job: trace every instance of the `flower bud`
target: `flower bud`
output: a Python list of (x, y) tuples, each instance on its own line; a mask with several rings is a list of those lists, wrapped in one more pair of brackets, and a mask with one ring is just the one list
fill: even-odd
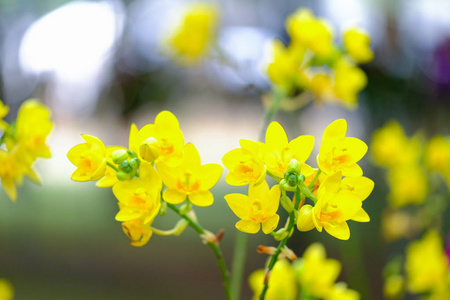
[(288, 183), (291, 187), (295, 187), (296, 186), (298, 182), (297, 181), (297, 176), (295, 174), (291, 174), (288, 179)]
[(140, 164), (140, 160), (136, 157), (131, 159), (130, 158), (129, 164), (132, 169), (133, 170), (137, 170), (137, 168), (138, 168)]
[(297, 227), (299, 231), (307, 231), (312, 230), (315, 226), (313, 220), (312, 211), (313, 207), (310, 205), (303, 205), (300, 210), (298, 214), (297, 223)]
[(134, 175), (133, 176), (130, 174), (122, 171), (118, 171), (116, 175), (119, 180), (119, 181), (123, 181), (130, 180)]
[(122, 149), (119, 149), (112, 152), (112, 161), (116, 164), (120, 164), (124, 161), (128, 159), (128, 154), (126, 150)]
[(305, 175), (301, 174), (300, 174), (298, 175), (297, 176), (297, 181), (301, 183), (302, 183), (304, 182), (306, 178)]
[(288, 172), (299, 174), (300, 174), (301, 170), (301, 166), (300, 162), (299, 162), (294, 158), (292, 159), (291, 159), (288, 165)]
[(153, 137), (150, 137), (140, 144), (139, 151), (141, 158), (150, 163), (154, 161), (160, 156), (161, 148), (158, 140)]
[(119, 170), (125, 172), (123, 173), (128, 173), (133, 170), (132, 169), (132, 168), (128, 161), (124, 160), (119, 166)]

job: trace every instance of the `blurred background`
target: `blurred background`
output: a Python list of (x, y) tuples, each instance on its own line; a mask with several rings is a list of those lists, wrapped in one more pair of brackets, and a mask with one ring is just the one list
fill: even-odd
[[(37, 161), (36, 166), (43, 178), (42, 187), (27, 182), (19, 191), (18, 201), (14, 204), (0, 190), (0, 276), (13, 282), (17, 300), (40, 299), (223, 299), (222, 284), (214, 256), (189, 227), (180, 237), (154, 237), (142, 248), (131, 247), (114, 215), (119, 211), (111, 189), (97, 189), (93, 182), (77, 183), (69, 179), (75, 168), (66, 157), (67, 150), (83, 141), (79, 134), (90, 134), (101, 138), (108, 145), (127, 145), (130, 124), (135, 123), (139, 128), (152, 121), (161, 110), (169, 110), (177, 116), (186, 141), (195, 143), (204, 163), (220, 163), (224, 153), (239, 146), (238, 141), (242, 138), (257, 140), (263, 125), (264, 111), (260, 96), (271, 89), (265, 74), (268, 44), (276, 37), (286, 41), (288, 37), (284, 27), (285, 17), (301, 7), (309, 7), (316, 15), (330, 20), (337, 32), (350, 23), (358, 23), (370, 33), (375, 60), (363, 68), (368, 77), (368, 85), (359, 95), (359, 108), (353, 112), (331, 104), (319, 108), (312, 103), (297, 112), (279, 112), (276, 118), (285, 128), (290, 139), (302, 134), (312, 134), (319, 141), (324, 128), (335, 119), (346, 118), (349, 125), (348, 136), (356, 136), (370, 144), (371, 133), (392, 118), (400, 121), (409, 136), (420, 129), (425, 136), (450, 133), (450, 0), (413, 0), (383, 1), (363, 0), (269, 1), (216, 1), (220, 17), (217, 41), (219, 55), (209, 57), (194, 65), (180, 65), (163, 53), (164, 38), (177, 23), (188, 1), (150, 0), (126, 1), (0, 0), (0, 99), (12, 108), (5, 120), (13, 120), (21, 103), (28, 98), (39, 98), (52, 109), (55, 125), (49, 141), (53, 159)], [(386, 245), (381, 236), (380, 215), (386, 204), (387, 189), (382, 170), (372, 166), (369, 153), (361, 162), (365, 175), (375, 181), (375, 189), (363, 206), (372, 218), (370, 223), (350, 223), (351, 237), (346, 243), (314, 230), (306, 233), (295, 232), (288, 245), (299, 257), (306, 247), (316, 240), (324, 243), (329, 256), (341, 260), (344, 267), (340, 278), (361, 293), (362, 299), (382, 299), (382, 269), (394, 247), (403, 247), (404, 243)], [(227, 170), (214, 190), (215, 202), (211, 207), (196, 209), (200, 222), (211, 231), (226, 230), (222, 245), (228, 265), (231, 261), (237, 219), (222, 197), (227, 193), (246, 192), (246, 188), (230, 187), (223, 182)], [(255, 252), (258, 245), (276, 245), (272, 237), (261, 234), (250, 236), (245, 276), (264, 265), (267, 256)], [(169, 229), (177, 218), (170, 215), (155, 220), (155, 226)], [(317, 141), (309, 162), (314, 166), (319, 145)], [(243, 300), (252, 297), (248, 285), (244, 282)]]

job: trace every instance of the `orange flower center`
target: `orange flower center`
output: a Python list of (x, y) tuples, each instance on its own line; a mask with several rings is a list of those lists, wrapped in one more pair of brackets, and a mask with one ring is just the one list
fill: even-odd
[(196, 180), (192, 173), (189, 170), (184, 173), (184, 178), (178, 178), (177, 185), (177, 189), (181, 191), (183, 191), (187, 194), (198, 191), (200, 188), (200, 181)]
[(267, 216), (265, 212), (262, 208), (261, 202), (258, 200), (254, 200), (251, 206), (250, 210), (249, 219), (254, 222), (264, 222), (267, 220)]

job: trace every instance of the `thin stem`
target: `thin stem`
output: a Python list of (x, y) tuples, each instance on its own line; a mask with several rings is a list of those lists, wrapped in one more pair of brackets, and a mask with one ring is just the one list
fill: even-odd
[[(263, 289), (260, 296), (260, 300), (263, 300), (269, 287), (269, 278), (274, 266), (277, 261), (279, 256), (286, 244), (290, 236), (288, 234), (279, 244), (275, 252), (272, 256), (268, 266), (266, 269)], [(289, 222), (286, 230), (289, 232), (291, 231), (294, 225), (296, 220), (295, 215), (295, 210), (298, 210), (300, 203), (301, 196), (299, 187), (297, 187), (295, 192), (295, 196), (294, 211), (291, 212), (289, 218)]]
[(276, 176), (273, 174), (268, 170), (266, 170), (266, 174), (270, 176), (272, 178), (277, 182), (280, 183), (281, 179)]
[(110, 162), (107, 161), (107, 163), (106, 161), (107, 165), (113, 169), (117, 172), (119, 171), (117, 167)]
[(314, 187), (315, 183), (317, 180), (321, 172), (320, 168), (316, 173), (315, 177), (313, 179), (309, 185), (308, 184), (308, 189), (310, 189), (310, 190)]
[[(223, 255), (221, 250), (215, 242), (211, 241), (206, 241), (209, 247), (211, 248), (215, 255), (221, 272), (222, 278), (223, 283), (227, 299), (229, 300), (233, 299), (231, 293), (229, 281), (229, 274), (225, 262)], [(205, 229), (196, 221), (186, 214), (182, 214), (179, 208), (173, 204), (167, 203), (167, 206), (180, 216), (188, 222), (190, 227), (192, 227), (195, 231), (201, 235), (207, 234), (206, 233)]]

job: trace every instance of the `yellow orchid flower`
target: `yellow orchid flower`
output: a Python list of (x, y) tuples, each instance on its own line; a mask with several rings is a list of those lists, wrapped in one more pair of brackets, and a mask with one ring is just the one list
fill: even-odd
[(333, 30), (329, 23), (325, 20), (316, 18), (310, 10), (303, 8), (286, 18), (286, 28), (289, 34), (292, 39), (292, 43), (304, 46), (304, 47), (308, 48), (319, 56), (326, 57), (332, 53), (333, 47)]
[[(298, 292), (298, 288), (296, 280), (296, 275), (294, 270), (286, 259), (284, 259), (276, 262), (270, 275), (269, 280), (269, 288), (265, 296), (265, 300), (289, 300), (296, 299)], [(253, 272), (249, 278), (249, 284), (254, 294), (253, 295), (252, 300), (258, 300), (263, 288), (265, 272), (264, 268)]]
[(335, 282), (339, 275), (341, 270), (341, 263), (334, 259), (327, 259), (326, 255), (326, 251), (323, 245), (319, 243), (312, 243), (305, 251), (301, 259), (295, 262), (293, 266), (297, 271), (299, 281), (302, 289), (307, 290), (309, 294), (315, 297), (322, 298), (329, 294), (331, 291)]
[(172, 167), (179, 165), (183, 158), (183, 153), (184, 139), (182, 131), (180, 130), (177, 118), (170, 111), (162, 111), (156, 116), (154, 124), (147, 124), (138, 131), (136, 125), (132, 124), (130, 129), (129, 146), (130, 150), (138, 154), (140, 159), (150, 163), (155, 162), (156, 164), (163, 162)]
[(14, 296), (14, 291), (13, 287), (9, 281), (5, 279), (1, 278), (0, 279), (0, 300), (12, 300)]
[[(111, 167), (107, 165), (106, 168), (104, 175), (100, 180), (96, 182), (96, 186), (102, 188), (107, 188), (111, 187), (116, 183), (119, 181), (117, 177), (117, 171)], [(112, 153), (117, 150), (126, 150), (126, 148), (118, 146), (110, 146), (106, 147), (106, 162), (108, 163), (114, 164), (113, 160), (112, 159)]]
[(266, 181), (264, 181), (258, 185), (250, 185), (248, 191), (248, 196), (240, 194), (229, 194), (224, 197), (233, 212), (242, 220), (236, 223), (236, 228), (240, 231), (253, 234), (258, 232), (262, 224), (262, 229), (265, 234), (271, 233), (277, 226), (279, 221), (279, 217), (276, 213), (280, 202), (280, 190), (279, 185), (275, 185), (269, 192), (269, 187)]
[(159, 164), (158, 169), (164, 183), (168, 188), (163, 194), (164, 200), (172, 204), (177, 204), (181, 203), (188, 197), (190, 202), (198, 206), (208, 206), (212, 204), (214, 200), (212, 194), (209, 190), (218, 182), (222, 172), (222, 168), (220, 165), (213, 163), (201, 165), (200, 157), (197, 150), (193, 144), (189, 143), (184, 146), (184, 160), (178, 167), (172, 168), (165, 164)]
[(296, 47), (292, 45), (287, 47), (279, 40), (274, 40), (272, 43), (272, 49), (273, 55), (272, 62), (267, 67), (266, 73), (273, 84), (281, 87), (289, 94), (293, 93), (298, 88), (305, 85), (307, 78), (301, 65), (304, 58), (305, 48)]
[(306, 176), (308, 176), (313, 173), (313, 169), (308, 165), (304, 163), (309, 156), (314, 146), (314, 137), (309, 135), (302, 135), (289, 142), (286, 134), (282, 126), (277, 122), (271, 122), (267, 129), (265, 139), (265, 143), (263, 148), (265, 153), (265, 163), (269, 171), (276, 176), (282, 178), (287, 171), (289, 162), (294, 158), (301, 163), (301, 173)]
[(264, 164), (264, 159), (261, 145), (256, 142), (249, 140), (241, 139), (240, 141), (241, 148), (234, 149), (225, 154), (222, 159), (223, 163), (230, 171), (225, 180), (229, 185), (240, 186), (250, 184), (258, 184), (265, 178), (266, 172), (266, 168)]
[(149, 240), (152, 235), (151, 225), (149, 223), (145, 224), (143, 217), (138, 219), (131, 220), (122, 223), (122, 228), (124, 232), (131, 240), (129, 243), (133, 246), (138, 247), (144, 246)]
[[(361, 175), (360, 177), (347, 177), (342, 180), (341, 184), (341, 188), (349, 191), (355, 195), (363, 202), (370, 195), (373, 190), (374, 186), (374, 182), (370, 179)], [(359, 222), (370, 222), (370, 217), (361, 206), (360, 210), (350, 219)]]
[(388, 196), (389, 203), (394, 207), (398, 208), (410, 204), (418, 205), (424, 202), (428, 193), (428, 187), (427, 178), (423, 170), (421, 170), (419, 166), (412, 165), (403, 167), (395, 168), (389, 171), (387, 178), (390, 188), (390, 192)]
[(350, 109), (355, 109), (357, 106), (357, 95), (367, 84), (367, 76), (360, 68), (355, 65), (344, 59), (340, 59), (333, 67), (334, 71), (334, 84), (333, 88), (335, 97), (342, 100), (341, 103)]
[(441, 238), (437, 231), (431, 230), (424, 235), (422, 239), (411, 243), (406, 250), (406, 259), (405, 268), (407, 279), (407, 288), (410, 292), (415, 294), (429, 292), (438, 289), (447, 284), (448, 280), (448, 270), (449, 272), (447, 256), (444, 251), (442, 239)]
[(371, 149), (373, 161), (377, 164), (389, 168), (394, 168), (417, 164), (421, 148), (420, 140), (418, 136), (409, 139), (406, 135), (401, 125), (396, 120), (391, 120), (385, 124), (382, 128), (376, 130), (372, 136), (372, 140)]
[(24, 163), (21, 159), (21, 154), (17, 150), (19, 149), (15, 148), (14, 150), (10, 152), (0, 149), (0, 177), (2, 185), (6, 193), (11, 200), (15, 202), (17, 198), (17, 194), (16, 183), (21, 186), (23, 183), (23, 175), (25, 175), (33, 181), (39, 184), (40, 180), (39, 176), (31, 166)]
[(359, 300), (360, 296), (358, 292), (354, 290), (350, 289), (347, 288), (347, 284), (343, 282), (339, 282), (334, 285), (334, 286), (330, 293), (323, 299), (326, 300)]
[(34, 161), (36, 157), (49, 158), (52, 156), (49, 148), (46, 144), (46, 139), (54, 125), (50, 119), (51, 112), (46, 106), (33, 99), (24, 102), (21, 106), (18, 113), (16, 124), (16, 128), (14, 136), (16, 143), (12, 143), (12, 141), (7, 141), (7, 148), (10, 150), (17, 144), (22, 154), (22, 158), (26, 163), (30, 164)]
[(326, 179), (320, 186), (317, 193), (317, 202), (314, 207), (310, 205), (303, 205), (300, 210), (297, 221), (297, 226), (300, 231), (309, 231), (315, 227), (320, 233), (324, 229), (331, 235), (339, 239), (346, 240), (350, 237), (350, 231), (346, 221), (353, 220), (365, 222), (369, 220), (361, 212), (362, 201), (358, 193), (351, 191), (347, 188), (342, 188), (342, 173), (338, 172), (326, 178)]
[(426, 145), (425, 160), (425, 164), (428, 170), (435, 171), (445, 176), (450, 175), (450, 140), (444, 136), (438, 135), (430, 139)]
[(374, 55), (370, 47), (370, 37), (368, 33), (364, 29), (354, 26), (345, 31), (343, 36), (344, 46), (349, 55), (358, 63), (367, 63), (372, 61)]
[(175, 31), (168, 42), (169, 45), (176, 55), (180, 56), (181, 60), (186, 63), (195, 63), (208, 52), (209, 48), (214, 41), (217, 27), (218, 12), (214, 6), (206, 4), (196, 4), (191, 6), (187, 12), (186, 12), (181, 24)]
[(97, 137), (89, 135), (81, 135), (86, 143), (79, 144), (70, 149), (67, 155), (68, 158), (77, 168), (71, 176), (72, 180), (79, 181), (87, 181), (91, 180), (94, 181), (98, 180), (104, 176), (106, 169), (106, 148), (103, 142)]
[(316, 160), (321, 171), (328, 175), (341, 171), (343, 176), (360, 176), (363, 174), (362, 170), (356, 163), (364, 156), (368, 148), (364, 142), (354, 137), (346, 137), (347, 123), (345, 119), (340, 119), (331, 123), (325, 130), (323, 134), (320, 150)]
[(152, 165), (143, 161), (140, 166), (140, 178), (132, 178), (131, 180), (121, 181), (117, 182), (113, 187), (113, 193), (120, 203), (120, 210), (116, 217), (116, 221), (126, 222), (142, 218), (144, 225), (151, 223), (158, 213), (161, 205), (161, 195), (162, 183), (160, 175)]

